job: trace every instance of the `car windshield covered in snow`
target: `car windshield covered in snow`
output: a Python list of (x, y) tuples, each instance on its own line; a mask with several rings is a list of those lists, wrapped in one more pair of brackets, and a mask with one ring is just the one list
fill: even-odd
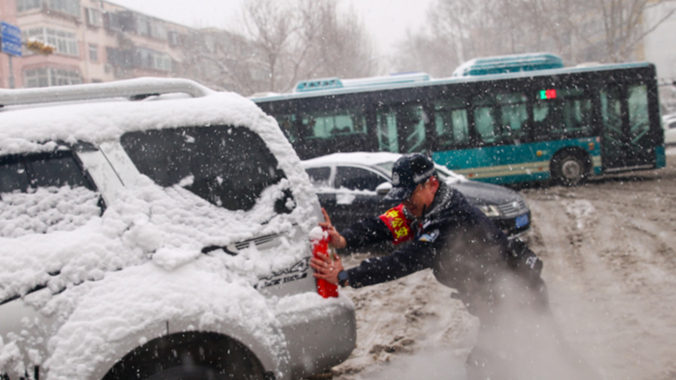
[(128, 133), (122, 136), (121, 142), (125, 150), (141, 173), (148, 176), (156, 183), (165, 187), (180, 185), (213, 204), (232, 210), (250, 210), (254, 206), (262, 191), (269, 186), (277, 183), (285, 176), (282, 170), (277, 168), (277, 161), (260, 137), (243, 127), (218, 126), (209, 128), (182, 128)]

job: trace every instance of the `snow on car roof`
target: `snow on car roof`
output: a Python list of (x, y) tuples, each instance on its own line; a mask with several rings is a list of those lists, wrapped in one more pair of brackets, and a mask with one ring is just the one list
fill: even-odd
[(388, 152), (348, 152), (344, 153), (335, 153), (323, 156), (302, 161), (302, 165), (305, 167), (310, 167), (330, 165), (334, 165), (338, 163), (345, 163), (367, 165), (376, 165), (389, 162), (394, 162), (401, 157), (401, 154)]
[[(81, 141), (95, 143), (119, 139), (122, 134), (131, 131), (201, 125), (248, 125), (256, 132), (267, 129), (272, 122), (253, 102), (234, 93), (222, 92), (209, 92), (204, 96), (192, 98), (179, 98), (168, 96), (151, 96), (143, 100), (131, 101), (118, 97), (105, 100), (96, 100), (73, 102), (54, 102), (35, 105), (17, 105), (0, 108), (0, 154), (9, 154), (35, 150), (44, 150), (39, 143), (48, 140), (59, 140), (67, 142)], [(46, 95), (59, 90), (43, 89)], [(0, 93), (0, 105), (3, 100)], [(261, 126), (260, 120), (266, 120)], [(13, 90), (19, 92), (28, 90)]]
[[(325, 166), (331, 166), (339, 164), (346, 164), (372, 166), (380, 165), (389, 163), (393, 163), (400, 158), (403, 154), (388, 152), (344, 152), (342, 153), (335, 153), (315, 158), (302, 161), (301, 165), (305, 168)], [(455, 183), (469, 181), (466, 177), (456, 173), (442, 165), (436, 164), (437, 170), (443, 174), (447, 183), (451, 184)]]

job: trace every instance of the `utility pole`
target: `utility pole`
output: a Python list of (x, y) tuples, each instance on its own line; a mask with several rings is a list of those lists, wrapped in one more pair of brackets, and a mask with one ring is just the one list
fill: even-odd
[(13, 68), (12, 55), (8, 53), (9, 78), (9, 87), (10, 89), (14, 89), (15, 88), (15, 84), (13, 72)]

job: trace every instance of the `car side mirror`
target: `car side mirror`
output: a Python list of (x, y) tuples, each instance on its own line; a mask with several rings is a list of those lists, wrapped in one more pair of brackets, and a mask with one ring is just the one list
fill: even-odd
[(377, 194), (381, 196), (386, 196), (384, 195), (388, 194), (392, 187), (391, 183), (387, 182), (384, 182), (377, 186), (376, 189), (375, 188)]

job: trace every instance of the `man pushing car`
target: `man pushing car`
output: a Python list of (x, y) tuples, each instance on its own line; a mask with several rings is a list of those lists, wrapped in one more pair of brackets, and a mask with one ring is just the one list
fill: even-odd
[[(520, 239), (511, 240), (480, 211), (469, 203), (462, 194), (437, 178), (433, 162), (421, 153), (401, 156), (393, 165), (392, 188), (385, 198), (403, 202), (378, 217), (361, 221), (340, 232), (332, 226), (329, 215), (324, 211), (325, 222), (319, 224), (328, 233), (335, 248), (353, 248), (390, 240), (396, 245), (406, 243), (389, 256), (366, 259), (359, 266), (345, 270), (339, 258), (334, 262), (325, 256), (311, 259), (311, 266), (316, 270), (315, 277), (332, 283), (355, 288), (391, 281), (430, 267), (439, 282), (458, 291), (452, 296), (461, 300), (469, 312), (478, 317), (481, 325), (477, 342), (466, 362), (466, 369), (469, 379), (514, 379), (523, 378), (522, 362), (526, 364), (534, 358), (530, 353), (533, 341), (553, 338), (551, 344), (565, 346), (560, 340), (550, 312), (546, 286), (541, 277), (542, 262)], [(566, 350), (561, 350), (565, 357), (563, 362), (572, 366), (583, 364)]]

